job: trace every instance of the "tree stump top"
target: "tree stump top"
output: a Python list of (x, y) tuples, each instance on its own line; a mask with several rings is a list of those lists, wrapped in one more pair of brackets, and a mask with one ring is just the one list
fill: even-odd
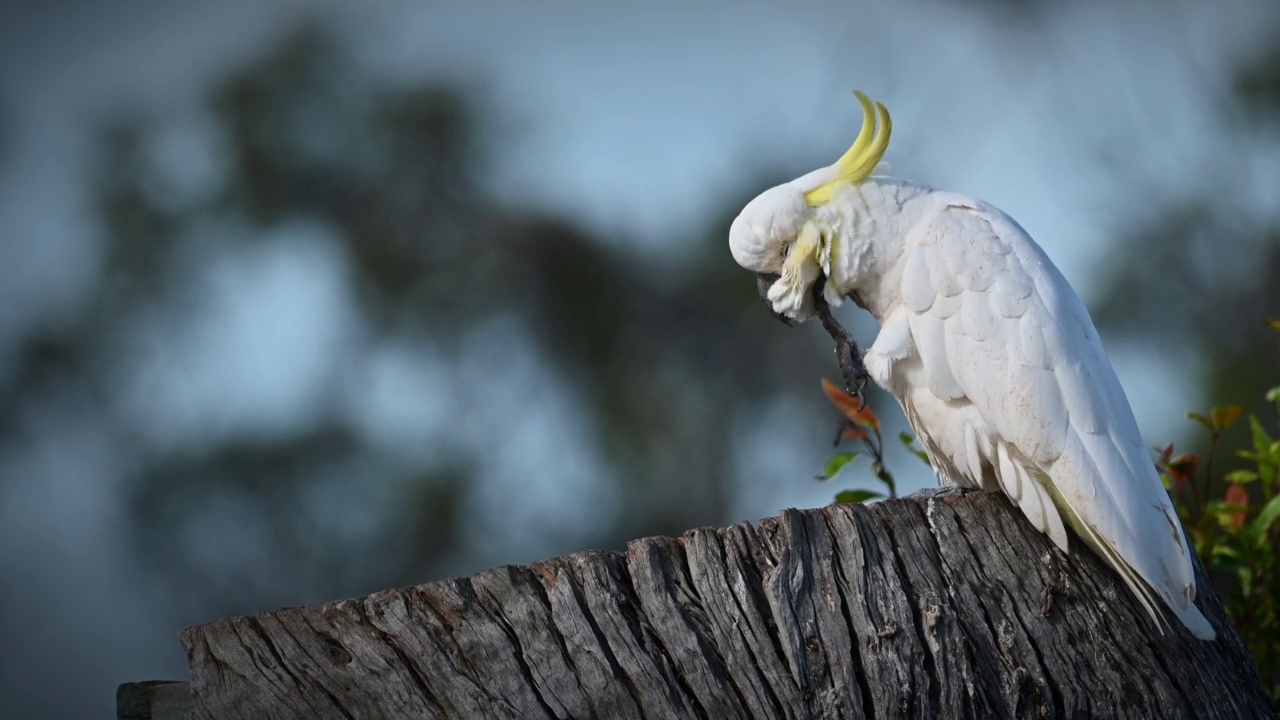
[(1193, 639), (1171, 615), (1162, 635), (1114, 573), (1073, 537), (1070, 557), (1060, 552), (1000, 495), (972, 492), (961, 495), (924, 494), (867, 506), (846, 505), (796, 512), (748, 524), (632, 541), (625, 552), (587, 552), (332, 603), (223, 620), (187, 629), (182, 635), (191, 670), (192, 718), (708, 718), (991, 718), (995, 717), (1258, 718), (1272, 715), (1253, 663), (1199, 566), (1199, 604), (1220, 635), (1213, 643)]

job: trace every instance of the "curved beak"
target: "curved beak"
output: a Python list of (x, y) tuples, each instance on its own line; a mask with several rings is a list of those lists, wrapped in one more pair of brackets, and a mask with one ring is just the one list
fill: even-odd
[(768, 292), (772, 285), (780, 279), (780, 275), (775, 273), (757, 273), (757, 288), (760, 296), (770, 308), (770, 310), (774, 317), (788, 326), (794, 326), (795, 322), (786, 316), (780, 313), (774, 312), (768, 298)]

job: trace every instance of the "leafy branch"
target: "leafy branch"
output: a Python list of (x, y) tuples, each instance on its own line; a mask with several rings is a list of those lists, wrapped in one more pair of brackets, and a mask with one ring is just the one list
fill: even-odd
[[(842, 412), (833, 445), (838, 448), (845, 442), (857, 443), (861, 448), (839, 452), (830, 459), (817, 479), (823, 481), (832, 480), (847, 466), (863, 454), (871, 458), (871, 474), (886, 487), (889, 498), (897, 498), (896, 480), (885, 464), (883, 452), (884, 447), (880, 421), (869, 406), (861, 406), (859, 399), (848, 394), (843, 388), (823, 378), (822, 387), (825, 395)], [(859, 503), (886, 497), (885, 493), (868, 489), (848, 489), (837, 492), (835, 503)], [(902, 432), (898, 438), (908, 451), (928, 464), (927, 455), (915, 443), (914, 437), (910, 433)]]
[[(1273, 438), (1257, 415), (1248, 415), (1251, 446), (1234, 453), (1243, 463), (1219, 477), (1212, 470), (1221, 437), (1245, 415), (1239, 406), (1214, 407), (1207, 415), (1193, 412), (1187, 416), (1206, 428), (1211, 439), (1201, 474), (1199, 458), (1190, 451), (1175, 455), (1172, 444), (1157, 450), (1156, 465), (1195, 550), (1209, 566), (1229, 616), (1254, 658), (1274, 706), (1280, 707), (1280, 591), (1280, 451), (1280, 439)], [(1280, 418), (1280, 386), (1271, 388), (1265, 396)], [(1280, 334), (1280, 323), (1272, 321), (1269, 325)]]

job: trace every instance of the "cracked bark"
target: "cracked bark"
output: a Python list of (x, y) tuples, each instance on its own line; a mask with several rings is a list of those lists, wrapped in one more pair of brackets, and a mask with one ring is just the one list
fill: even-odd
[[(839, 718), (1146, 717), (1177, 718), (1256, 718), (1272, 716), (1252, 662), (1200, 570), (1200, 605), (1220, 634), (1211, 644), (1196, 640), (1175, 624), (1162, 636), (1115, 575), (1073, 538), (1071, 556), (1063, 556), (1000, 495), (972, 493), (942, 497), (926, 494), (870, 505), (791, 511), (762, 522), (633, 541), (624, 553), (589, 552), (339, 602), (219, 621), (188, 629), (181, 636), (190, 661), (191, 718)], [(1047, 617), (1043, 613), (1046, 588), (1054, 595)]]

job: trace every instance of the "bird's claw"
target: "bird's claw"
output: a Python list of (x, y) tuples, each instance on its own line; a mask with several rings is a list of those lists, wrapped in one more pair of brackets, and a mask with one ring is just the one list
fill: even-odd
[(962, 497), (966, 494), (973, 492), (979, 492), (979, 489), (955, 485), (944, 485), (940, 486), (924, 488), (914, 493), (909, 497), (938, 500), (956, 498)]
[[(824, 290), (826, 279), (825, 275), (820, 275), (810, 288), (811, 296), (815, 315), (836, 344), (837, 363), (849, 395), (859, 401), (858, 412), (866, 408), (866, 399), (863, 393), (870, 377), (863, 360), (863, 351), (859, 348), (855, 339), (835, 318), (825, 297)], [(778, 275), (758, 275), (758, 288), (763, 296), (767, 295), (768, 291), (777, 280)]]
[(851, 336), (846, 335), (838, 338), (835, 350), (837, 357), (837, 362), (848, 393), (859, 401), (859, 412), (865, 407), (866, 402), (863, 391), (869, 381), (869, 376), (862, 359), (862, 354)]
[(848, 394), (859, 401), (859, 412), (865, 408), (866, 400), (863, 391), (869, 380), (869, 375), (863, 360), (863, 352), (858, 346), (853, 336), (837, 322), (820, 292), (815, 292), (815, 307), (820, 320), (836, 344), (835, 350), (838, 366)]

